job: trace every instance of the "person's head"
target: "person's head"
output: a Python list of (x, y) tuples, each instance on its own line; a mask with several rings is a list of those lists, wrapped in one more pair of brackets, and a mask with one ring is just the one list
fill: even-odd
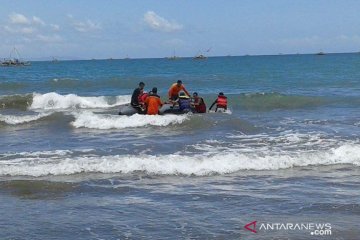
[(180, 80), (177, 81), (177, 86), (180, 87), (182, 85), (182, 81)]
[(224, 94), (225, 93), (221, 92), (217, 95), (222, 96), (224, 96)]
[(193, 98), (197, 98), (198, 97), (198, 93), (196, 92), (193, 93)]
[(157, 88), (155, 87), (153, 87), (151, 92), (154, 94), (157, 94)]
[(145, 85), (144, 82), (140, 82), (139, 84), (139, 88), (142, 89), (143, 89)]

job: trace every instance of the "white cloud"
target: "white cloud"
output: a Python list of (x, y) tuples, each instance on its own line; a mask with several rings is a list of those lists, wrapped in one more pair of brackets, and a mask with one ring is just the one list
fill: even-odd
[(17, 13), (13, 13), (9, 15), (9, 17), (10, 23), (15, 24), (30, 24), (30, 20), (28, 18), (21, 14)]
[(14, 29), (6, 25), (3, 27), (6, 32), (10, 33), (14, 33), (18, 32)]
[(46, 25), (44, 21), (38, 17), (34, 16), (33, 15), (32, 22), (39, 25), (44, 26)]
[(162, 17), (158, 15), (154, 12), (153, 11), (149, 11), (144, 14), (144, 21), (148, 27), (154, 30), (158, 31), (167, 32), (171, 32), (178, 31), (184, 28), (183, 27), (183, 26), (175, 22), (171, 22)]
[(50, 24), (51, 29), (55, 31), (59, 31), (60, 30), (60, 26), (56, 24)]
[(96, 23), (88, 19), (84, 22), (79, 22), (79, 21), (71, 23), (76, 31), (81, 32), (88, 32), (97, 30), (101, 29), (101, 25), (98, 23)]
[(31, 34), (37, 31), (36, 30), (36, 29), (32, 27), (15, 27), (7, 26), (8, 25), (4, 26), (4, 30), (9, 33), (18, 34), (16, 33), (25, 34)]
[(31, 34), (35, 32), (37, 30), (35, 28), (29, 27), (25, 27), (20, 29), (19, 28), (19, 32), (25, 34)]
[(54, 35), (45, 35), (39, 34), (36, 36), (37, 40), (47, 43), (51, 43), (62, 42), (63, 40), (64, 39), (60, 36), (56, 34)]
[(25, 39), (24, 35), (29, 35), (27, 36), (33, 35), (33, 38), (36, 39), (35, 33), (41, 34), (42, 33), (56, 32), (60, 30), (60, 26), (55, 24), (46, 24), (40, 17), (34, 16), (30, 18), (29, 18), (22, 14), (18, 13), (13, 13), (8, 16), (8, 24), (2, 27), (0, 25), (0, 29), (3, 28), (4, 32), (9, 33), (16, 35), (20, 35), (21, 34)]

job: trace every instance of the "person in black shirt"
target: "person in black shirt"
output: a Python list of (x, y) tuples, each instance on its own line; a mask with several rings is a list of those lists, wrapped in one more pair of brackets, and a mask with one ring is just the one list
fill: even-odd
[(141, 111), (141, 107), (139, 103), (139, 97), (140, 95), (143, 91), (145, 84), (142, 82), (140, 82), (139, 85), (139, 87), (134, 90), (131, 98), (131, 103), (130, 101), (131, 106), (138, 110), (139, 111)]

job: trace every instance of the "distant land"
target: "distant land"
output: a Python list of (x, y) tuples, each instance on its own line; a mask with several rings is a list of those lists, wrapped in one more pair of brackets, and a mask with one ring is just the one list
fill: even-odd
[[(54, 60), (54, 58), (60, 61), (92, 60), (121, 60), (142, 59), (160, 59), (164, 58), (164, 59), (168, 56), (160, 57), (155, 57), (133, 58), (129, 57), (129, 58), (125, 57), (117, 58), (118, 57), (99, 58), (93, 57), (95, 58), (84, 58), (73, 56), (64, 56), (60, 57), (50, 57), (32, 58), (28, 58), (24, 57), (22, 58), (31, 61), (50, 61)], [(208, 58), (223, 57), (232, 57), (253, 56), (278, 56), (299, 55), (317, 55), (320, 51), (319, 52), (307, 53), (289, 53), (267, 54), (254, 54), (232, 55), (221, 55), (215, 56), (217, 55), (211, 55), (207, 56)], [(324, 52), (325, 54), (323, 55), (336, 54), (355, 54), (360, 53), (360, 52)], [(181, 56), (181, 58), (192, 58), (195, 56)], [(0, 59), (3, 59), (8, 57), (1, 57)]]

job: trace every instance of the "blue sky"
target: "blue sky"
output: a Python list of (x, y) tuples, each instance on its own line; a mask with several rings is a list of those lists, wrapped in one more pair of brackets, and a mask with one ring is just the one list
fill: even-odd
[(123, 58), (127, 56), (134, 58), (163, 57), (172, 55), (174, 50), (178, 56), (192, 56), (201, 53), (212, 56), (224, 55), (310, 53), (322, 51), (327, 52), (347, 52), (360, 51), (360, 1), (316, 0), (198, 0), (106, 0), (102, 1), (84, 0), (64, 0), (60, 1), (38, 0), (13, 0), (9, 1), (1, 0), (0, 17), (0, 57), (8, 57), (13, 46), (18, 49), (22, 57), (34, 59), (57, 57), (58, 58), (88, 59), (95, 58)]

